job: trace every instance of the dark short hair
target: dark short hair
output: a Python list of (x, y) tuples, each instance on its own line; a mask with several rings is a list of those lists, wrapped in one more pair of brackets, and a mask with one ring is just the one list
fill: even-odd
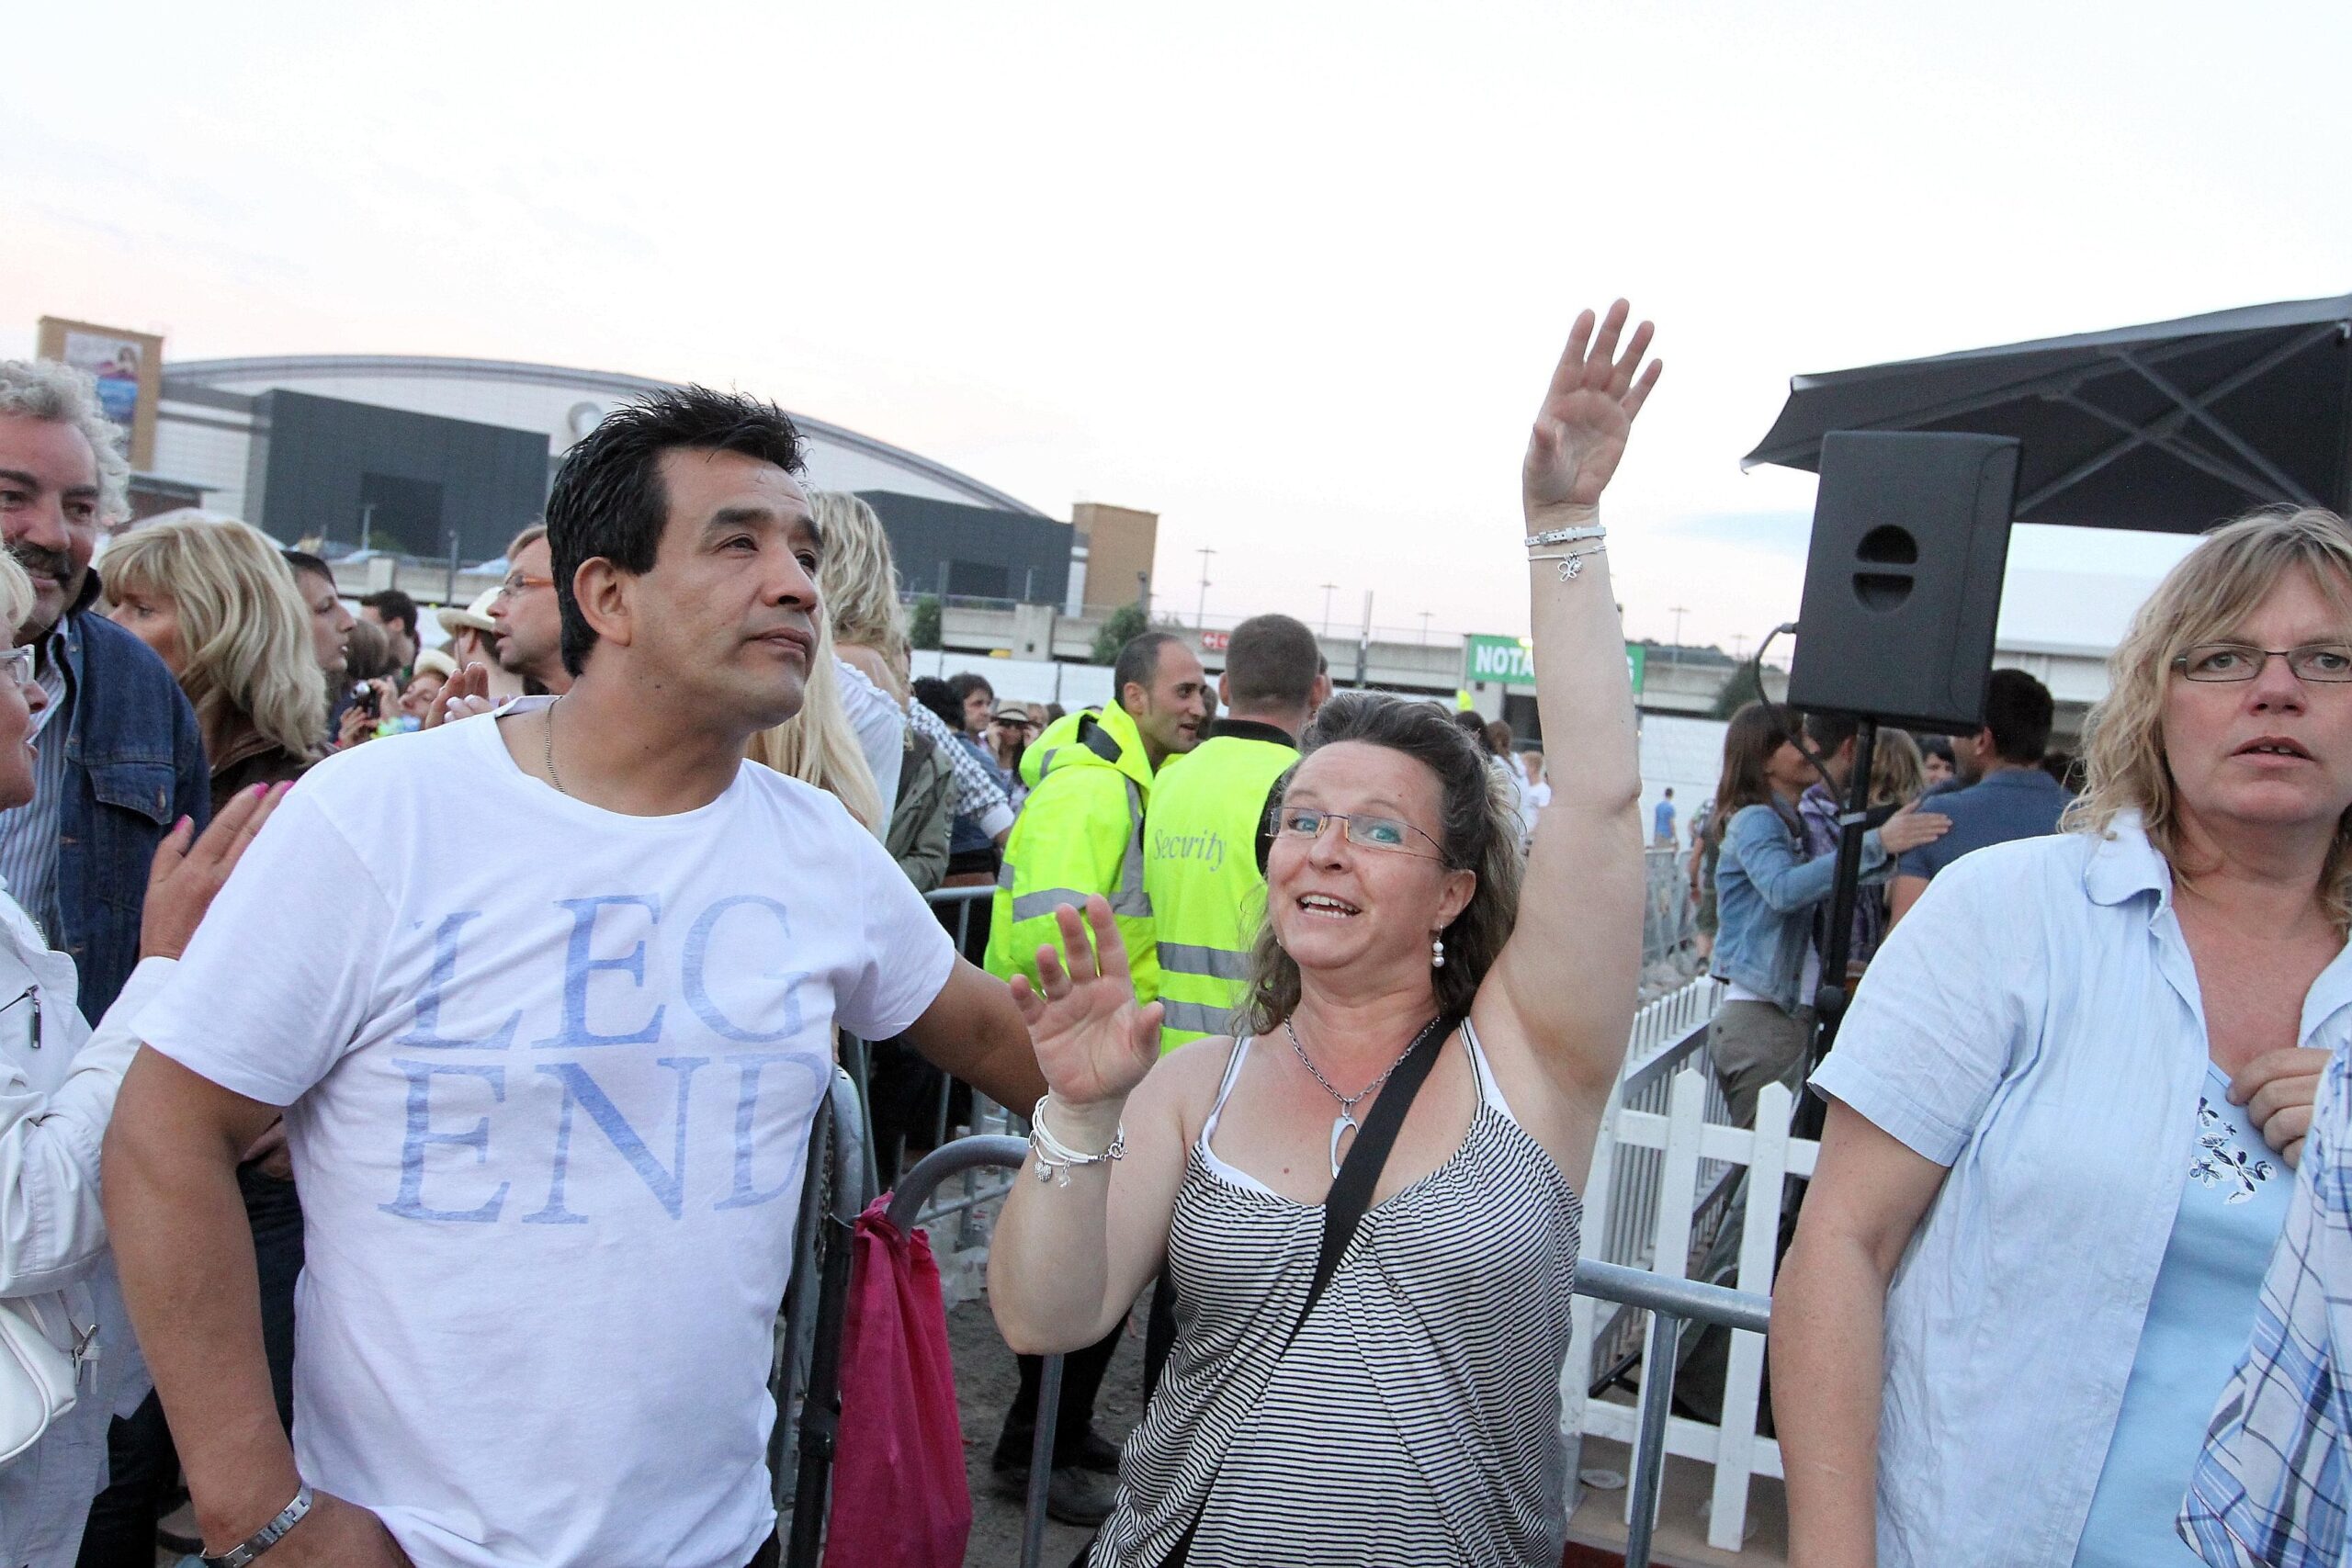
[(2054, 721), (2054, 700), (2044, 684), (2020, 669), (1993, 670), (1987, 682), (1984, 725), (1991, 730), (1996, 751), (2005, 761), (2037, 766), (2043, 756)]
[(1126, 642), (1118, 653), (1114, 669), (1114, 704), (1123, 707), (1125, 690), (1130, 683), (1140, 683), (1148, 689), (1157, 672), (1161, 649), (1167, 645), (1180, 640), (1173, 635), (1166, 632), (1151, 631), (1141, 634)]
[(1939, 758), (1948, 765), (1952, 765), (1955, 761), (1954, 750), (1949, 737), (1938, 734), (1920, 734), (1915, 738), (1924, 757), (1932, 756)]
[(1826, 759), (1859, 732), (1860, 720), (1857, 716), (1840, 712), (1807, 712), (1803, 716), (1802, 725), (1804, 733), (1815, 748)]
[(1487, 724), (1484, 730), (1484, 737), (1488, 750), (1493, 756), (1501, 757), (1507, 755), (1512, 750), (1515, 738), (1510, 726), (1506, 721), (1497, 719)]
[(412, 597), (397, 588), (390, 588), (362, 596), (359, 602), (362, 605), (375, 609), (382, 621), (399, 624), (413, 641), (418, 637), (419, 607)]
[(326, 561), (314, 554), (294, 549), (281, 549), (280, 554), (291, 570), (299, 575), (307, 573), (322, 578), (333, 584), (334, 580), (332, 570)]
[(1451, 721), (1475, 742), (1483, 755), (1493, 755), (1493, 750), (1487, 728), (1487, 722), (1483, 716), (1473, 710), (1460, 709), (1451, 715)]
[(953, 730), (961, 730), (963, 723), (960, 701), (948, 682), (933, 675), (916, 678), (912, 684), (912, 694), (915, 700), (936, 716)]
[(1316, 637), (1303, 623), (1282, 614), (1264, 614), (1243, 621), (1232, 633), (1227, 646), (1225, 671), (1234, 706), (1264, 706), (1304, 707), (1311, 699), (1321, 657)]
[(973, 672), (964, 671), (948, 678), (946, 684), (958, 706), (958, 723), (961, 723), (960, 707), (976, 692), (987, 693), (993, 700), (994, 691), (992, 684), (984, 677)]
[(670, 510), (659, 462), (666, 452), (682, 449), (737, 453), (797, 474), (806, 466), (802, 438), (792, 420), (773, 403), (696, 386), (658, 389), (616, 408), (569, 450), (554, 479), (548, 502), (546, 526), (561, 621), (561, 655), (566, 671), (577, 676), (598, 637), (576, 603), (572, 583), (586, 560), (603, 558), (622, 571), (639, 576), (652, 570)]

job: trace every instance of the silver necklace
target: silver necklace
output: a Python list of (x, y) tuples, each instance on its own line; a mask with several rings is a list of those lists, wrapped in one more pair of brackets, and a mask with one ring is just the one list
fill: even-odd
[(1330, 1129), (1329, 1155), (1332, 1176), (1336, 1180), (1342, 1162), (1340, 1145), (1344, 1134), (1361, 1129), (1361, 1123), (1352, 1113), (1356, 1105), (1377, 1091), (1421, 1043), (1439, 1021), (1434, 1019), (1413, 1037), (1401, 1054), (1367, 1086), (1353, 1096), (1342, 1095), (1314, 1064), (1288, 1019), (1283, 1026), (1295, 1055), (1315, 1079), (1341, 1107)]
[(554, 787), (568, 796), (570, 792), (562, 784), (556, 769), (553, 752), (553, 715), (561, 699), (560, 694), (550, 702), (547, 713), (544, 743), (543, 761), (550, 781)]

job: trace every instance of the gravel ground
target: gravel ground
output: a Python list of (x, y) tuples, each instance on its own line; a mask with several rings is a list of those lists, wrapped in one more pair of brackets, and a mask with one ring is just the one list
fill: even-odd
[[(947, 1312), (948, 1332), (957, 1387), (974, 1517), (966, 1560), (968, 1568), (1018, 1568), (1022, 1540), (1023, 1503), (998, 1495), (989, 1461), (1018, 1382), (1015, 1359), (1000, 1337), (984, 1299), (962, 1303)], [(1138, 1319), (1131, 1321), (1128, 1332), (1106, 1374), (1095, 1408), (1097, 1431), (1114, 1442), (1122, 1442), (1141, 1415), (1141, 1330)], [(1045, 1568), (1066, 1568), (1090, 1538), (1090, 1532), (1048, 1520), (1041, 1562)]]

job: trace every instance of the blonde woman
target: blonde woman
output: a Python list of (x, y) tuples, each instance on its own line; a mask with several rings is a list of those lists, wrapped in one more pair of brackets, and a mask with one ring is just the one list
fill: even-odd
[(864, 499), (847, 492), (814, 491), (809, 496), (823, 549), (819, 577), (820, 590), (835, 640), (837, 656), (887, 693), (903, 712), (910, 691), (910, 649), (891, 547), (878, 515)]
[(2109, 662), (2110, 694), (2091, 716), (2087, 786), (2060, 834), (1983, 848), (1939, 874), (1881, 949), (1815, 1085), (1830, 1101), (1816, 1175), (1777, 1289), (1771, 1334), (1775, 1410), (1786, 1462), (1792, 1562), (1953, 1568), (2194, 1568), (2173, 1527), (2211, 1415), (2249, 1337), (2265, 1266), (2280, 1234), (2323, 1065), (2352, 1040), (2352, 965), (2344, 956), (2352, 904), (2352, 534), (2333, 513), (2302, 511), (2253, 514), (2211, 535), (2158, 587)]
[(326, 694), (313, 651), (309, 612), (289, 567), (274, 543), (252, 525), (232, 519), (163, 517), (114, 539), (101, 563), (113, 620), (149, 646), (173, 672), (196, 712), (210, 771), (213, 810), (217, 811), (241, 789), (294, 779), (317, 758), (326, 725)]
[(840, 662), (834, 657), (831, 630), (820, 619), (802, 708), (793, 718), (754, 736), (745, 750), (749, 759), (834, 795), (860, 824), (879, 837), (888, 829), (888, 810), (844, 706)]
[(1871, 806), (1907, 806), (1924, 795), (1926, 784), (1923, 758), (1918, 743), (1906, 730), (1883, 727), (1877, 734), (1873, 753), (1870, 798)]

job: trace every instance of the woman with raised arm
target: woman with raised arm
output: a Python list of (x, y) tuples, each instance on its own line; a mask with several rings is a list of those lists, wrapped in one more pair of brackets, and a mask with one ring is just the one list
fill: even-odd
[(1542, 728), (1578, 759), (1558, 777), (1521, 880), (1514, 813), (1470, 739), (1432, 705), (1351, 694), (1322, 709), (1274, 815), (1267, 908), (1238, 1037), (1208, 1037), (1159, 1058), (1159, 1006), (1136, 1007), (1108, 906), (1060, 912), (1066, 958), (1042, 952), (1043, 996), (1014, 980), (1050, 1090), (1035, 1115), (1032, 1156), (1000, 1220), (990, 1263), (990, 1300), (1008, 1341), (1024, 1352), (1069, 1351), (1100, 1340), (1164, 1266), (1176, 1286), (1178, 1344), (1123, 1461), (1118, 1506), (1092, 1550), (1094, 1565), (1557, 1564), (1563, 1549), (1566, 1467), (1557, 1416), (1585, 1172), (1635, 1004), (1645, 885), (1632, 697), (1595, 507), (1660, 367), (1640, 368), (1651, 326), (1631, 333), (1622, 300), (1600, 321), (1580, 316), (1537, 415), (1522, 473)]

